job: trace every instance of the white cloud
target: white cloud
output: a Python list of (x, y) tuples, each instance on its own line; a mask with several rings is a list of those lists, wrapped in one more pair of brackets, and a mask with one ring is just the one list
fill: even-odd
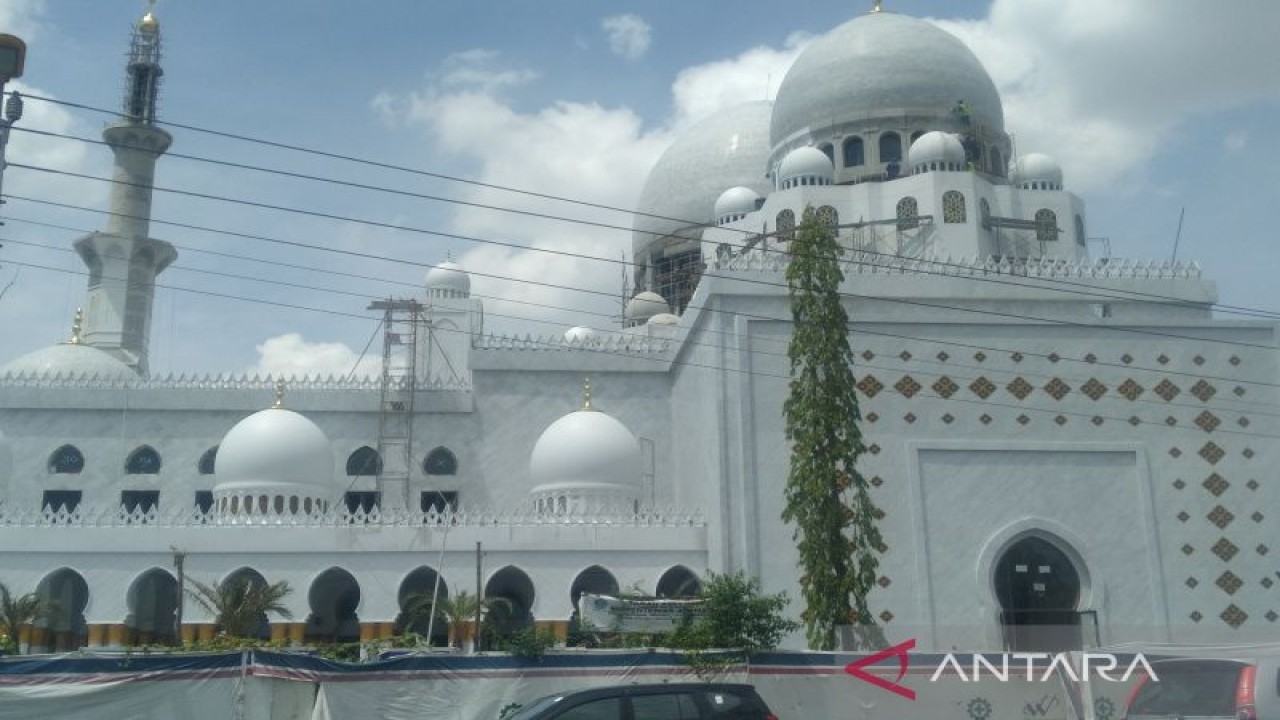
[(23, 39), (29, 46), (36, 39), (43, 29), (43, 17), (45, 5), (45, 0), (5, 0), (0, 6), (0, 27), (6, 33), (15, 35)]
[(245, 372), (251, 375), (291, 378), (344, 377), (354, 373), (357, 377), (375, 376), (380, 372), (381, 357), (367, 354), (363, 359), (345, 344), (329, 342), (308, 342), (299, 333), (289, 333), (270, 338), (255, 347), (259, 356), (257, 363)]
[(712, 114), (717, 110), (747, 101), (772, 98), (783, 77), (805, 46), (812, 40), (812, 36), (797, 33), (788, 38), (782, 49), (776, 49), (764, 46), (749, 49), (734, 57), (684, 69), (677, 76), (672, 88), (675, 111), (674, 127), (683, 128)]
[(1235, 153), (1242, 151), (1248, 146), (1249, 136), (1247, 132), (1238, 130), (1229, 133), (1225, 136), (1223, 141), (1225, 149), (1230, 152)]
[(605, 18), (602, 22), (602, 27), (607, 34), (612, 52), (628, 60), (637, 60), (646, 54), (651, 44), (652, 27), (639, 16), (632, 14), (624, 14)]

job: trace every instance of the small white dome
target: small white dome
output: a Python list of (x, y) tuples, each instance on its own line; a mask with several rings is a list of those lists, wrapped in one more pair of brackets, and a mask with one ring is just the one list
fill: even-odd
[(966, 154), (960, 139), (956, 135), (939, 131), (932, 131), (926, 133), (913, 142), (909, 151), (909, 163), (914, 172), (919, 173), (934, 170), (963, 170), (966, 165)]
[(761, 195), (754, 190), (744, 186), (736, 186), (723, 192), (715, 202), (714, 211), (717, 224), (724, 224), (738, 220), (750, 213), (755, 211)]
[(270, 408), (253, 414), (238, 422), (223, 438), (218, 447), (215, 494), (297, 491), (302, 488), (311, 496), (330, 498), (338, 492), (333, 480), (333, 458), (329, 440), (323, 431), (309, 419), (299, 413), (281, 408)]
[(804, 146), (789, 152), (782, 161), (778, 170), (778, 179), (779, 187), (786, 188), (802, 185), (829, 185), (833, 182), (834, 169), (831, 159), (822, 151), (810, 146)]
[(434, 266), (426, 272), (424, 283), (429, 296), (469, 297), (470, 289), (470, 278), (460, 265), (451, 261), (447, 261)]
[(572, 342), (584, 343), (588, 341), (594, 340), (600, 337), (599, 331), (585, 326), (576, 326), (571, 328), (564, 333), (564, 340)]
[(627, 321), (644, 322), (654, 315), (671, 312), (670, 306), (659, 294), (649, 291), (643, 291), (634, 296), (627, 304), (624, 314)]
[(1063, 186), (1063, 173), (1060, 165), (1049, 156), (1039, 153), (1030, 153), (1016, 158), (1010, 167), (1010, 178), (1013, 184), (1024, 189), (1053, 190), (1061, 190)]
[(30, 377), (56, 377), (113, 381), (135, 381), (140, 379), (139, 374), (126, 364), (103, 350), (83, 344), (65, 343), (33, 351), (14, 360), (0, 368), (0, 377), (23, 375)]
[(679, 317), (673, 314), (667, 313), (659, 313), (649, 318), (647, 322), (648, 325), (679, 325)]
[(640, 484), (642, 472), (640, 447), (636, 438), (623, 423), (603, 412), (585, 409), (570, 413), (553, 422), (538, 438), (530, 458), (531, 477), (540, 488), (551, 485), (564, 488), (567, 484), (586, 487), (602, 484), (635, 487)]

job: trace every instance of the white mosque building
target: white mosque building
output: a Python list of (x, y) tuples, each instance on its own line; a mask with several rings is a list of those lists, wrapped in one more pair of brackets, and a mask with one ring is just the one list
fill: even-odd
[(482, 587), (513, 602), (512, 624), (534, 622), (564, 634), (579, 593), (633, 586), (654, 595), (688, 595), (706, 571), (746, 570), (799, 603), (793, 531), (780, 520), (788, 461), (781, 411), (788, 387), (787, 242), (806, 206), (839, 229), (867, 452), (860, 470), (870, 481), (885, 542), (873, 609), (891, 639), (916, 638), (921, 649), (1081, 646), (1137, 641), (1230, 643), (1280, 637), (1280, 596), (1272, 551), (1278, 551), (1276, 324), (1214, 318), (1215, 286), (1195, 266), (1090, 257), (1084, 207), (1052, 158), (1013, 154), (999, 95), (982, 65), (960, 41), (930, 23), (885, 11), (853, 18), (810, 45), (787, 74), (774, 100), (730, 108), (694, 127), (661, 157), (641, 193), (634, 233), (637, 295), (627, 308), (628, 329), (610, 333), (575, 327), (562, 336), (519, 339), (484, 336), (466, 271), (449, 262), (430, 270), (419, 298), (387, 306), (408, 339), (383, 378), (275, 381), (244, 377), (155, 377), (146, 364), (155, 278), (177, 256), (172, 246), (149, 235), (150, 191), (156, 161), (172, 140), (154, 118), (161, 27), (150, 13), (135, 26), (124, 112), (103, 134), (117, 158), (112, 224), (74, 244), (90, 271), (84, 315), (64, 344), (0, 361), (0, 581), (54, 599), (57, 610), (28, 641), (46, 650), (212, 636), (211, 618), (188, 601), (174, 629), (178, 577), (208, 583), (237, 577), (290, 582), (292, 621), (273, 620), (264, 633), (301, 642), (381, 638), (395, 632), (405, 597), (441, 584), (452, 595)]

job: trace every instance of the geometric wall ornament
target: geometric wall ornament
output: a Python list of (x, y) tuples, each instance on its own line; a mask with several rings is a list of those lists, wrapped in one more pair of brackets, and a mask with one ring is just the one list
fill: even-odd
[(1220, 618), (1227, 624), (1234, 629), (1238, 629), (1248, 619), (1248, 615), (1240, 608), (1233, 603), (1228, 606), (1220, 615)]
[(1194, 421), (1197, 427), (1207, 432), (1212, 432), (1222, 423), (1214, 414), (1206, 410), (1196, 417)]
[(864, 417), (868, 422), (873, 423), (877, 422), (879, 418), (878, 414), (874, 412), (870, 412)]
[(1203, 366), (1206, 362), (1204, 357), (1198, 355), (1193, 358), (1193, 363), (1198, 366)]
[(875, 354), (870, 350), (866, 350), (860, 355), (864, 360), (869, 362), (875, 358)]
[(1051, 363), (1058, 363), (1062, 357), (1055, 352), (1048, 355), (1047, 358)]
[(984, 425), (990, 424), (994, 419), (988, 414), (984, 414), (979, 417), (979, 421)]
[(1210, 440), (1197, 452), (1202, 458), (1211, 464), (1215, 464), (1221, 460), (1225, 455), (1225, 451)]
[(1097, 401), (1101, 397), (1107, 393), (1107, 386), (1095, 378), (1092, 378), (1081, 386), (1080, 390), (1093, 401)]
[(1230, 483), (1224, 478), (1216, 473), (1212, 473), (1202, 484), (1203, 487), (1216, 497), (1221, 496), (1230, 487)]
[(1182, 511), (1176, 516), (1180, 521), (1185, 523), (1191, 517), (1186, 511)]
[(1060, 426), (1064, 425), (1069, 421), (1066, 417), (1062, 415), (1058, 415), (1054, 417), (1054, 422)]
[(1256, 491), (1260, 485), (1255, 479), (1251, 479), (1246, 482), (1246, 487), (1251, 490)]
[(1238, 356), (1232, 355), (1228, 361), (1232, 366), (1239, 366), (1242, 361)]
[(1016, 420), (1019, 424), (1026, 426), (1031, 420), (1027, 415), (1023, 414), (1017, 417)]
[(879, 445), (873, 443), (865, 449), (870, 453), (874, 455), (878, 455), (880, 453), (881, 449)]
[(888, 609), (879, 614), (880, 619), (887, 624), (893, 620), (894, 616)]
[(987, 399), (996, 390), (996, 386), (988, 379), (981, 376), (970, 384), (969, 388), (973, 393), (977, 395), (982, 399)]
[(1132, 379), (1128, 379), (1116, 389), (1122, 396), (1131, 401), (1135, 401), (1143, 394), (1144, 390), (1142, 386)]
[(1175, 488), (1175, 489), (1180, 490), (1185, 489), (1186, 485), (1185, 481), (1179, 478), (1174, 480), (1172, 484)]
[(1170, 358), (1166, 354), (1162, 354), (1157, 357), (1157, 362), (1164, 365), (1170, 362)]
[(874, 487), (879, 487), (883, 485), (884, 481), (880, 476), (875, 476), (870, 479), (869, 483)]
[(1220, 529), (1225, 529), (1234, 519), (1234, 515), (1221, 505), (1214, 507), (1206, 517), (1208, 520)]
[(1135, 427), (1141, 424), (1141, 419), (1137, 416), (1131, 416), (1128, 421), (1130, 425), (1135, 426)]
[(945, 362), (950, 358), (949, 354), (944, 351), (940, 351), (936, 356), (940, 362)]
[(1011, 354), (1010, 358), (1014, 363), (1018, 363), (1022, 362), (1024, 358), (1023, 354), (1019, 352), (1014, 352), (1016, 353)]
[(1249, 516), (1255, 523), (1261, 523), (1266, 517), (1260, 512), (1256, 511)]
[(1270, 589), (1274, 585), (1275, 581), (1269, 576), (1264, 576), (1260, 583), (1264, 588)]
[(1028, 382), (1021, 377), (1017, 377), (1006, 386), (1006, 389), (1019, 400), (1025, 399), (1034, 389)]
[(944, 423), (949, 425), (955, 420), (954, 416), (948, 413), (943, 415), (941, 419)]
[(1133, 357), (1127, 353), (1123, 355), (1122, 354), (1121, 359), (1122, 363), (1126, 364), (1131, 364), (1133, 361)]
[(1194, 622), (1199, 623), (1203, 618), (1203, 614), (1198, 611), (1193, 611), (1189, 616)]
[(955, 392), (959, 390), (959, 386), (947, 376), (942, 376), (931, 386), (935, 393), (943, 398), (950, 398)]
[(1175, 459), (1181, 456), (1182, 452), (1179, 448), (1173, 447), (1168, 451), (1170, 456), (1174, 457)]
[(1097, 359), (1096, 355), (1092, 353), (1088, 353), (1082, 358), (1088, 363), (1096, 363)]
[(873, 398), (883, 390), (884, 385), (873, 376), (867, 375), (854, 386), (867, 398)]
[(1060, 401), (1064, 397), (1071, 392), (1071, 387), (1060, 379), (1055, 377), (1043, 387), (1044, 391), (1050, 395), (1055, 400)]
[(1096, 426), (1101, 426), (1104, 422), (1104, 418), (1100, 416), (1093, 416), (1091, 419), (1092, 424)]
[(1159, 383), (1153, 390), (1159, 397), (1167, 402), (1171, 402), (1182, 391), (1178, 386), (1170, 381), (1166, 378)]
[(980, 363), (985, 361), (987, 356), (983, 352), (978, 352), (973, 356), (976, 361)]
[(1246, 394), (1246, 390), (1241, 386), (1237, 386), (1233, 389), (1233, 393), (1238, 397), (1242, 397)]
[(1168, 416), (1165, 420), (1166, 425), (1172, 427), (1176, 426), (1178, 422), (1175, 416)]
[(1252, 459), (1255, 453), (1251, 448), (1246, 447), (1241, 453), (1244, 458), (1248, 459)]
[(904, 377), (893, 386), (900, 394), (909, 399), (920, 391), (922, 387), (915, 379), (908, 375)]
[(1241, 416), (1237, 421), (1237, 423), (1240, 427), (1245, 428), (1249, 427), (1251, 421), (1246, 417)]
[(1188, 577), (1184, 584), (1191, 589), (1198, 587), (1199, 582), (1196, 578), (1192, 577)]
[(1216, 585), (1229, 595), (1234, 595), (1245, 582), (1229, 570), (1227, 570), (1220, 575), (1215, 582)]
[(892, 583), (891, 579), (887, 576), (882, 575), (878, 578), (876, 582), (878, 586), (882, 588), (886, 588)]
[(1190, 391), (1195, 397), (1203, 402), (1207, 402), (1217, 393), (1216, 389), (1209, 383), (1202, 379), (1193, 386)]
[(1222, 537), (1212, 546), (1211, 551), (1218, 557), (1225, 562), (1229, 562), (1239, 552), (1239, 548), (1233, 543), (1224, 537)]
[(1268, 554), (1269, 550), (1268, 546), (1264, 544), (1257, 545), (1256, 551), (1258, 554), (1264, 556)]
[(915, 422), (917, 418), (913, 413), (907, 413), (902, 419), (909, 424), (911, 424)]
[(912, 357), (911, 353), (905, 350), (900, 353), (898, 357), (904, 362), (909, 361)]
[(1277, 614), (1274, 610), (1270, 610), (1266, 613), (1265, 618), (1270, 622), (1274, 622), (1278, 619), (1280, 619), (1280, 614)]
[(1190, 555), (1194, 553), (1194, 549), (1190, 544), (1185, 544), (1180, 548), (1184, 555)]

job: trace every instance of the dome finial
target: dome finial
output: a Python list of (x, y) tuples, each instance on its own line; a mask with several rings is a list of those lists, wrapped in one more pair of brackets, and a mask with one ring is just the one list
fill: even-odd
[(276, 381), (273, 405), (271, 407), (274, 409), (284, 409), (285, 380), (281, 379)]
[(877, 13), (882, 12), (883, 8), (882, 9), (882, 4), (883, 0), (874, 0), (873, 7), (871, 11), (873, 13)]
[(81, 308), (77, 308), (74, 316), (71, 336), (67, 344), (76, 345), (81, 343), (80, 334), (82, 329), (83, 317), (83, 312)]
[(586, 411), (590, 411), (594, 410), (591, 404), (591, 389), (589, 377), (585, 377), (583, 384), (583, 405), (582, 410)]
[(147, 12), (139, 22), (139, 28), (145, 31), (152, 31), (158, 27), (158, 21), (154, 15), (155, 7), (157, 0), (147, 0)]

